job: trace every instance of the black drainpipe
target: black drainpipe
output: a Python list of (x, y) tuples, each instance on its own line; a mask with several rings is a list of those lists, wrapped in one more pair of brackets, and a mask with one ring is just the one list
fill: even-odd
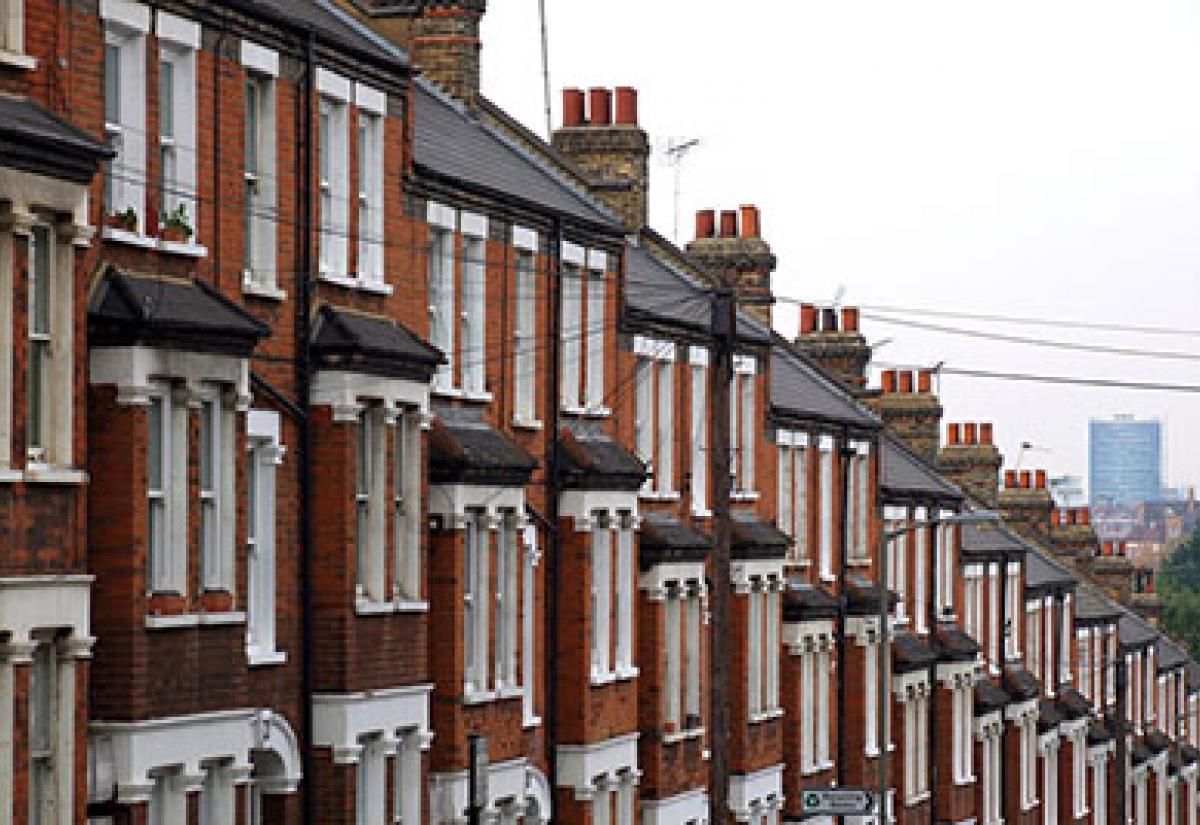
[[(838, 729), (837, 758), (837, 787), (844, 787), (846, 783), (847, 752), (846, 739), (847, 677), (846, 644), (848, 610), (849, 601), (847, 587), (847, 537), (849, 477), (849, 429), (842, 427), (837, 452), (841, 499), (838, 508), (838, 587), (839, 625), (837, 638), (838, 674), (837, 688)], [(877, 739), (882, 721), (877, 719)], [(845, 822), (845, 817), (839, 817), (839, 822)]]
[(297, 373), (296, 377), (297, 395), (304, 414), (299, 423), (298, 465), (301, 518), (301, 551), (300, 568), (302, 657), (301, 714), (303, 729), (302, 767), (303, 779), (301, 786), (304, 825), (316, 825), (316, 797), (313, 787), (313, 695), (314, 673), (313, 652), (312, 535), (313, 518), (310, 487), (311, 431), (308, 413), (311, 405), (309, 334), (313, 232), (312, 197), (313, 125), (312, 109), (314, 104), (315, 78), (315, 32), (310, 28), (307, 32), (305, 47), (305, 74), (302, 113), (302, 128), (300, 190), (301, 219), (297, 228), (300, 262), (294, 286), (297, 297), (295, 323)]
[(560, 463), (559, 450), (559, 422), (561, 370), (560, 358), (561, 326), (560, 300), (561, 288), (561, 251), (563, 236), (561, 219), (556, 216), (553, 221), (548, 263), (549, 273), (546, 301), (548, 320), (549, 385), (546, 435), (548, 444), (546, 519), (549, 523), (549, 546), (546, 555), (545, 584), (545, 613), (547, 648), (545, 727), (547, 762), (547, 778), (552, 796), (557, 788), (557, 760), (559, 605), (562, 546), (559, 506)]
[[(929, 694), (929, 711), (927, 721), (928, 776), (930, 789), (929, 804), (930, 814), (929, 821), (935, 825), (939, 822), (937, 818), (938, 782), (938, 740), (936, 727), (937, 709), (937, 691), (938, 645), (936, 637), (936, 625), (937, 607), (933, 603), (934, 599), (930, 599), (927, 607), (929, 646), (933, 653), (933, 660), (929, 668), (930, 689)], [(936, 583), (938, 572), (938, 549), (935, 538), (931, 555), (931, 567), (932, 581)]]
[[(1017, 617), (1008, 614), (1008, 570), (1010, 562), (1010, 558), (1006, 553), (1003, 558), (1000, 574), (1000, 614), (1002, 618), (1001, 625), (1002, 633), (999, 653), (1000, 659), (1000, 670), (1002, 675), (1008, 660), (1007, 646), (1010, 633), (1015, 637)], [(1001, 735), (1002, 751), (999, 772), (999, 788), (1006, 789), (1006, 761), (1005, 744), (1006, 732), (1002, 709), (1001, 728)]]

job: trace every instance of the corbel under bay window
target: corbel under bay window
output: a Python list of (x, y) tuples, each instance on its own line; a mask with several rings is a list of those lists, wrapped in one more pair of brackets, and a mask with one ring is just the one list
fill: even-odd
[(247, 657), (251, 665), (283, 663), (287, 656), (276, 648), (276, 580), (277, 564), (275, 528), (277, 508), (275, 475), (285, 451), (280, 441), (279, 414), (272, 411), (251, 410), (248, 416), (247, 431), (247, 600)]
[(642, 492), (645, 496), (670, 498), (676, 496), (674, 464), (675, 434), (674, 395), (674, 365), (677, 349), (673, 343), (635, 336), (634, 351), (637, 358), (635, 381), (635, 448), (640, 459), (647, 465), (648, 473)]
[(753, 356), (735, 355), (733, 361), (733, 373), (730, 394), (730, 469), (732, 477), (732, 495), (736, 498), (752, 498), (756, 497), (755, 461), (756, 433), (761, 423), (757, 417), (756, 396), (756, 385), (757, 361)]
[(384, 286), (384, 220), (385, 214), (384, 201), (384, 139), (386, 108), (386, 94), (361, 84), (355, 84), (355, 95), (358, 141), (358, 240), (357, 257), (358, 279), (363, 286), (379, 288)]
[(484, 217), (463, 212), (459, 217), (463, 237), (462, 304), (460, 323), (461, 357), (461, 388), (468, 397), (487, 398), (485, 385), (487, 356), (486, 345), (486, 257), (488, 222)]
[(248, 41), (241, 41), (241, 62), (246, 72), (244, 88), (244, 111), (243, 276), (243, 292), (270, 298), (283, 298), (286, 294), (279, 288), (276, 258), (277, 195), (276, 124), (276, 78), (278, 74), (278, 54)]
[(172, 219), (180, 220), (193, 232), (182, 242), (170, 242), (160, 237), (159, 246), (166, 251), (185, 251), (189, 254), (202, 254), (196, 240), (198, 213), (196, 198), (197, 158), (196, 87), (196, 53), (200, 45), (200, 25), (159, 10), (156, 21), (156, 33), (160, 43), (159, 62), (159, 232)]
[(808, 508), (808, 454), (809, 438), (806, 432), (781, 429), (776, 432), (778, 478), (777, 488), (778, 504), (778, 524), (781, 530), (792, 538), (792, 543), (789, 552), (790, 561), (801, 564), (809, 562)]
[(537, 358), (537, 265), (538, 235), (531, 230), (513, 226), (511, 243), (515, 249), (515, 288), (513, 364), (513, 423), (517, 426), (534, 427), (540, 425), (536, 408)]
[(323, 69), (317, 69), (317, 84), (320, 95), (319, 108), (319, 174), (318, 178), (320, 234), (319, 245), (319, 265), (321, 277), (334, 282), (347, 282), (348, 256), (350, 178), (349, 161), (349, 120), (350, 80)]
[(105, 20), (104, 105), (105, 126), (108, 145), (114, 152), (105, 181), (104, 215), (131, 215), (132, 227), (117, 228), (105, 226), (104, 237), (147, 245), (142, 240), (146, 230), (146, 70), (146, 36), (150, 26), (150, 12), (147, 6), (125, 2), (101, 4), (101, 13)]

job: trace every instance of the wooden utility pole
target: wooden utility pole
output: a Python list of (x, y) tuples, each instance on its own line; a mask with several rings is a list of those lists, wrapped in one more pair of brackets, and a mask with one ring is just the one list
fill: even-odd
[(731, 663), (734, 657), (734, 635), (731, 631), (731, 519), (730, 504), (732, 487), (730, 413), (733, 362), (736, 334), (736, 296), (731, 273), (720, 271), (715, 274), (716, 282), (712, 298), (713, 357), (710, 378), (710, 395), (713, 419), (713, 441), (710, 456), (710, 466), (713, 489), (713, 544), (711, 558), (711, 619), (709, 624), (711, 697), (710, 750), (710, 825), (727, 825), (731, 820), (728, 807), (729, 786), (730, 697), (733, 685)]

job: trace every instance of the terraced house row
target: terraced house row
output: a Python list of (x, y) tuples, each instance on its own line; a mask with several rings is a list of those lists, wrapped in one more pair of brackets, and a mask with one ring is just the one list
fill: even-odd
[[(878, 790), (884, 806), (863, 821), (1105, 823), (1196, 825), (1200, 668), (1156, 629), (1153, 588), (1114, 547), (1099, 548), (1086, 511), (1056, 512), (1041, 474), (1005, 474), (987, 424), (943, 425), (929, 373), (884, 373), (880, 388), (867, 387), (868, 348), (855, 311), (802, 307), (799, 333), (784, 338), (769, 323), (775, 260), (755, 206), (697, 214), (695, 239), (681, 249), (646, 226), (649, 145), (633, 88), (564, 91), (562, 124), (548, 144), (479, 94), (481, 0), (213, 0), (6, 0), (0, 17), (0, 530), (0, 820), (35, 823), (460, 823), (480, 791), (483, 822), (609, 825), (800, 821), (804, 790), (838, 785)], [(715, 288), (734, 288), (742, 304), (732, 325), (713, 312)], [(486, 783), (471, 783), (472, 736), (487, 742)]]

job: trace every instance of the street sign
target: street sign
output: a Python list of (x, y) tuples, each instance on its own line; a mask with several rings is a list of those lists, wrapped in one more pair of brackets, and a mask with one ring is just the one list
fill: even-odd
[(802, 803), (803, 814), (863, 816), (869, 815), (875, 806), (874, 792), (868, 790), (853, 788), (840, 788), (840, 789), (806, 790), (801, 791)]

